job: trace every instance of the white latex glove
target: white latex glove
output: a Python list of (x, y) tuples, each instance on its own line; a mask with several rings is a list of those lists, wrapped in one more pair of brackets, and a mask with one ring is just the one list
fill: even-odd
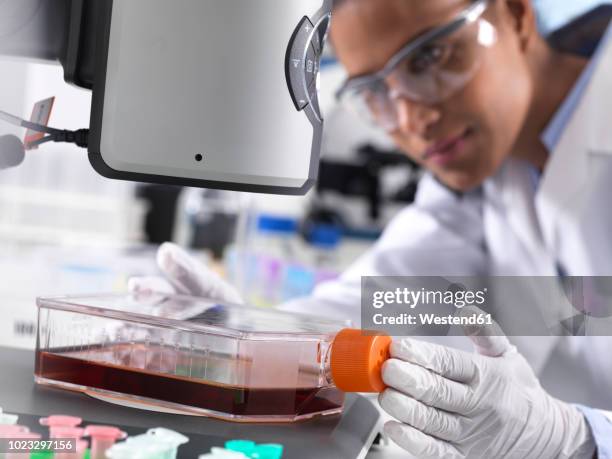
[(389, 421), (384, 428), (385, 433), (400, 446), (419, 459), (434, 458), (510, 458), (523, 459), (572, 458), (592, 458), (596, 448), (592, 434), (583, 415), (575, 407), (552, 397), (544, 390), (527, 362), (505, 336), (489, 336), (492, 331), (476, 327), (470, 335), (478, 354), (473, 354), (411, 339), (395, 340), (391, 346), (391, 358), (383, 365), (382, 376), (388, 387), (379, 397), (380, 404), (389, 414), (401, 422)]
[(128, 290), (133, 293), (174, 293), (207, 298), (222, 302), (243, 304), (243, 300), (237, 290), (218, 275), (190, 255), (184, 250), (175, 244), (171, 243), (164, 243), (159, 248), (157, 254), (157, 263), (164, 277), (135, 277), (128, 280)]

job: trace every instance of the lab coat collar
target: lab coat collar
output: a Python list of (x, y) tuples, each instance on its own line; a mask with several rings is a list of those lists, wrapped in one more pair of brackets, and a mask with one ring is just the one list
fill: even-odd
[[(612, 115), (612, 102), (609, 98), (612, 94), (612, 38), (602, 43), (601, 54), (598, 58), (597, 66), (594, 70), (590, 81), (565, 131), (561, 136), (560, 141), (556, 149), (565, 149), (572, 147), (599, 153), (612, 152), (612, 126), (610, 122)], [(553, 162), (555, 153), (553, 150), (552, 155)]]
[(546, 166), (536, 198), (536, 204), (543, 234), (547, 244), (553, 251), (558, 250), (560, 236), (556, 228), (555, 221), (570, 200), (588, 185), (590, 161), (591, 155), (609, 155), (612, 159), (612, 104), (609, 98), (612, 94), (612, 39), (603, 45), (601, 57), (589, 84), (577, 106)]
[(576, 124), (580, 127), (584, 129), (585, 138), (588, 142), (588, 148), (593, 153), (612, 153), (612, 125), (610, 120), (612, 119), (612, 85), (612, 40), (608, 40), (603, 51), (602, 57), (593, 77), (591, 84), (585, 98), (582, 102), (579, 111), (585, 112), (576, 118)]
[(607, 45), (612, 41), (612, 22), (607, 28), (599, 41), (598, 47), (572, 89), (541, 136), (544, 143), (549, 151), (554, 151), (558, 145), (560, 137), (563, 133), (568, 125), (577, 106), (583, 98), (585, 91), (588, 89), (594, 73), (598, 69), (603, 55), (605, 55)]

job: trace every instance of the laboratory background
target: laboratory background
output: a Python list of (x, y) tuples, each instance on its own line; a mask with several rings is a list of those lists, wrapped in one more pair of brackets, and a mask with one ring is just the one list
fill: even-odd
[[(267, 311), (276, 305), (309, 295), (317, 286), (338, 276), (374, 244), (390, 220), (414, 200), (423, 171), (397, 149), (383, 132), (357, 118), (336, 102), (335, 93), (346, 76), (328, 45), (322, 58), (319, 101), (325, 120), (320, 168), (316, 186), (304, 197), (282, 196), (107, 180), (94, 171), (82, 149), (64, 144), (49, 144), (28, 152), (24, 163), (18, 168), (0, 171), (0, 347), (32, 351), (37, 344), (37, 297), (125, 292), (129, 278), (160, 275), (155, 259), (159, 245), (168, 241), (176, 243), (237, 288), (245, 302)], [(91, 93), (65, 84), (60, 66), (6, 59), (0, 61), (0, 109), (28, 119), (35, 103), (51, 97), (55, 98), (49, 124), (78, 130), (90, 116)], [(536, 0), (541, 31), (551, 33), (590, 10), (608, 2), (584, 0)], [(394, 445), (379, 436), (367, 457), (372, 459), (408, 457)], [(25, 130), (0, 123), (0, 135), (14, 134), (22, 138)], [(563, 381), (551, 376), (549, 383), (563, 396)], [(226, 437), (245, 434), (230, 427), (218, 429)], [(61, 414), (62, 402), (58, 401), (47, 415)], [(284, 432), (279, 438), (268, 443), (284, 443)], [(148, 428), (165, 427), (152, 423)], [(3, 23), (0, 17), (0, 41)]]
[[(4, 171), (0, 177), (0, 220), (3, 311), (7, 320), (1, 321), (0, 344), (31, 348), (34, 344), (35, 316), (32, 299), (41, 294), (79, 293), (122, 290), (129, 275), (152, 273), (155, 245), (170, 240), (197, 251), (217, 269), (239, 284), (251, 302), (266, 305), (309, 293), (317, 283), (340, 272), (372, 245), (390, 218), (414, 199), (420, 173), (417, 166), (395, 149), (385, 135), (335, 103), (334, 94), (345, 75), (329, 49), (322, 63), (321, 101), (326, 121), (322, 152), (323, 159), (317, 188), (302, 198), (137, 184), (104, 179), (94, 171), (82, 151), (75, 147), (58, 144), (31, 153), (21, 167)], [(89, 117), (91, 96), (89, 92), (65, 85), (60, 66), (1, 60), (2, 72), (1, 101), (4, 110), (28, 118), (34, 104), (41, 99), (56, 97), (50, 124), (76, 129)], [(550, 32), (604, 2), (592, 0), (537, 0), (542, 31)], [(240, 251), (248, 251), (268, 268), (255, 275), (237, 267), (233, 260)], [(2, 123), (0, 133), (24, 135), (22, 130)]]

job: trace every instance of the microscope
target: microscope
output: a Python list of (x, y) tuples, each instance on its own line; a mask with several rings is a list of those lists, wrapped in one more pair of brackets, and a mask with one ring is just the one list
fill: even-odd
[[(87, 149), (90, 163), (97, 172), (108, 178), (149, 183), (302, 196), (314, 185), (318, 172), (323, 122), (318, 102), (319, 66), (331, 14), (333, 0), (5, 0), (0, 3), (0, 55), (36, 61), (52, 62), (62, 66), (66, 83), (92, 91), (91, 115), (80, 131), (66, 131), (23, 120), (3, 111), (0, 103), (0, 120), (45, 133), (44, 141), (70, 142)], [(23, 158), (23, 144), (13, 136), (0, 137), (0, 168), (18, 164)]]

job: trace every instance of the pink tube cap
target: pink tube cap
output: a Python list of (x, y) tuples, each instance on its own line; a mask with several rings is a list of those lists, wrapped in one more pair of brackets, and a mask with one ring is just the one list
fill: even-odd
[(53, 415), (46, 418), (41, 418), (39, 422), (42, 425), (51, 427), (55, 426), (60, 427), (75, 427), (81, 424), (82, 419), (78, 417), (62, 415)]
[(85, 428), (84, 435), (95, 439), (99, 438), (102, 439), (108, 439), (117, 440), (126, 438), (127, 436), (126, 432), (124, 432), (117, 428), (112, 426), (96, 425), (90, 425)]
[(17, 439), (26, 440), (26, 439), (33, 440), (40, 440), (42, 437), (42, 435), (37, 433), (31, 432), (18, 432), (13, 435), (13, 438)]
[(4, 438), (13, 436), (20, 433), (27, 433), (29, 432), (29, 428), (25, 426), (17, 425), (1, 425), (0, 428), (0, 437)]
[(50, 438), (59, 439), (57, 438), (70, 439), (78, 439), (82, 438), (84, 433), (84, 429), (79, 427), (73, 427), (55, 426), (50, 428)]

